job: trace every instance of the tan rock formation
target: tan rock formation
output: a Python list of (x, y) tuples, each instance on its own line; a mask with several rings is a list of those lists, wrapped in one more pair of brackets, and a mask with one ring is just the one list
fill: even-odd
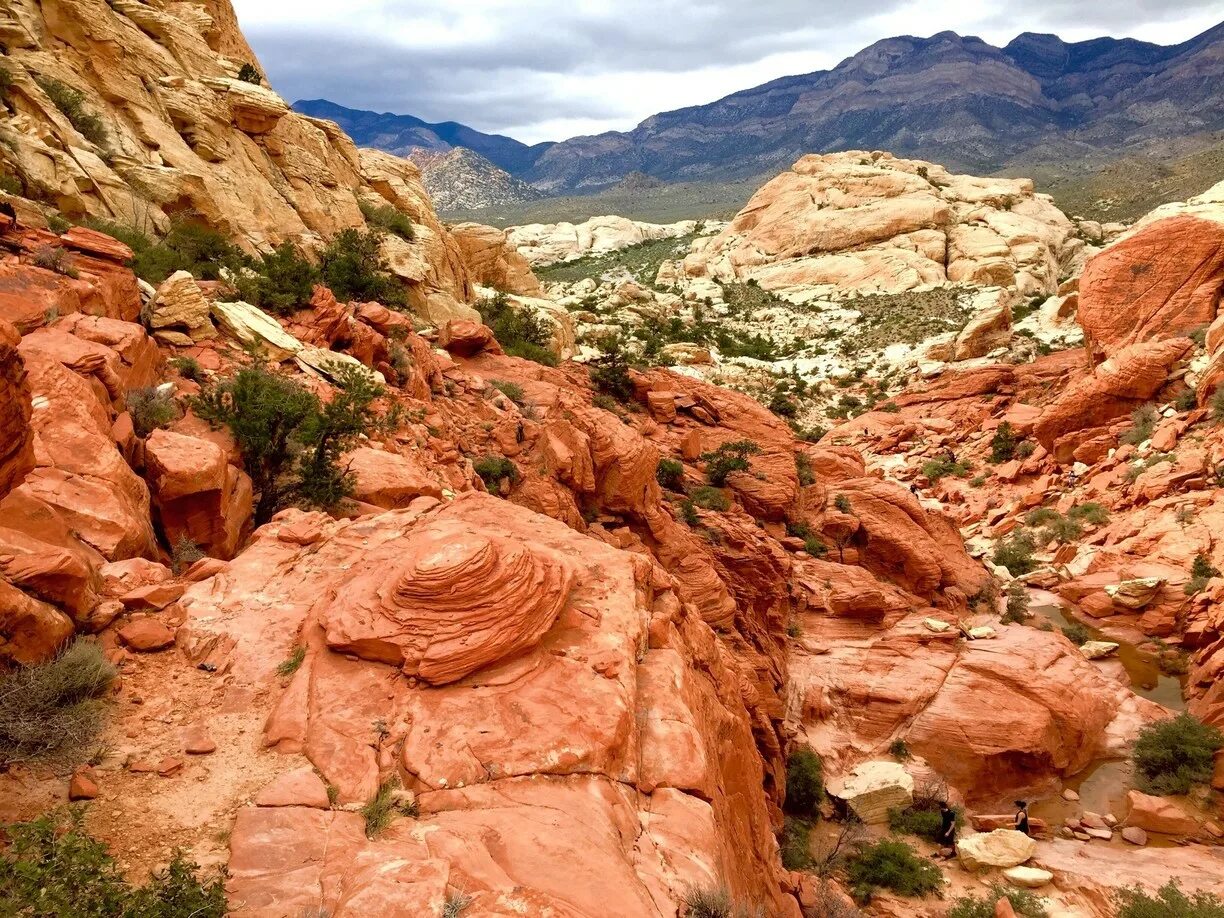
[(952, 174), (937, 165), (896, 158), (886, 153), (851, 152), (804, 156), (791, 169), (764, 185), (720, 235), (698, 244), (684, 262), (684, 272), (690, 277), (742, 282), (753, 278), (768, 290), (785, 291), (824, 287), (863, 291), (896, 292), (926, 285), (958, 283), (1009, 288), (1026, 297), (1056, 293), (1061, 250), (1075, 232), (1072, 224), (1046, 196), (1034, 194), (1031, 181), (1020, 179), (986, 179)]
[(532, 272), (530, 262), (510, 243), (508, 231), (475, 223), (459, 223), (448, 228), (461, 251), (473, 283), (509, 293), (538, 297), (543, 292), (540, 283)]
[(507, 232), (509, 244), (525, 257), (531, 266), (541, 266), (586, 256), (606, 253), (648, 241), (684, 236), (695, 231), (696, 221), (683, 221), (673, 224), (657, 224), (645, 223), (614, 215), (594, 217), (582, 223), (534, 224), (511, 227)]

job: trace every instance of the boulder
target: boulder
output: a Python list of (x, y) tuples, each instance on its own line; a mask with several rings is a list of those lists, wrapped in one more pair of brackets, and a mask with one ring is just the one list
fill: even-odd
[(1187, 812), (1172, 798), (1153, 796), (1131, 789), (1127, 795), (1129, 811), (1125, 821), (1127, 826), (1136, 827), (1145, 831), (1173, 835), (1193, 835), (1199, 830), (1199, 820)]
[(1035, 855), (1037, 847), (1036, 841), (1023, 833), (1009, 829), (997, 829), (988, 833), (973, 833), (961, 836), (957, 843), (957, 857), (966, 870), (975, 871), (994, 868), (1010, 868), (1022, 865)]
[(508, 231), (475, 223), (461, 223), (450, 226), (450, 232), (461, 252), (470, 277), (474, 283), (510, 293), (534, 297), (542, 294), (541, 285), (533, 273), (529, 261), (511, 244)]
[(498, 354), (503, 352), (489, 327), (477, 322), (459, 319), (446, 322), (439, 332), (438, 344), (447, 351), (461, 357), (471, 357), (483, 351)]
[(827, 783), (827, 789), (830, 795), (844, 801), (849, 807), (865, 824), (886, 824), (889, 809), (909, 806), (913, 799), (914, 779), (900, 763), (889, 761), (869, 761), (858, 764), (846, 774)]
[(1131, 610), (1141, 610), (1151, 603), (1159, 593), (1164, 583), (1163, 579), (1154, 577), (1125, 580), (1115, 585), (1105, 586), (1105, 592), (1111, 596), (1116, 604)]
[(137, 652), (153, 652), (166, 649), (175, 643), (175, 632), (157, 619), (148, 617), (133, 620), (119, 629), (118, 638), (124, 645)]
[(976, 293), (972, 305), (974, 313), (956, 338), (954, 344), (953, 359), (960, 361), (984, 356), (994, 349), (1008, 344), (1012, 335), (1012, 300), (1014, 293), (998, 288)]
[(1148, 837), (1146, 831), (1138, 826), (1126, 826), (1121, 829), (1121, 837), (1130, 844), (1141, 847), (1147, 845)]
[(1035, 867), (1015, 866), (1002, 871), (1004, 877), (1010, 885), (1022, 888), (1038, 888), (1053, 882), (1053, 872)]
[(266, 807), (300, 806), (321, 809), (329, 809), (331, 805), (326, 786), (313, 768), (308, 765), (279, 776), (270, 784), (260, 791), (254, 801), (257, 806)]
[(346, 467), (353, 477), (353, 499), (384, 509), (393, 509), (406, 506), (419, 496), (442, 498), (442, 487), (427, 471), (414, 453), (402, 454), (365, 447), (360, 447), (346, 454), (341, 461), (341, 467)]
[(18, 349), (21, 338), (15, 327), (0, 318), (0, 500), (15, 487), (34, 466), (33, 437), (30, 425), (31, 399), (24, 362)]
[(16, 663), (30, 665), (48, 661), (69, 641), (75, 631), (73, 620), (60, 610), (25, 593), (4, 579), (0, 579), (0, 666)]
[(1119, 647), (1117, 643), (1105, 641), (1088, 641), (1079, 646), (1080, 651), (1087, 659), (1092, 660), (1098, 659), (1113, 655), (1118, 651)]
[(189, 346), (198, 341), (214, 337), (217, 333), (210, 317), (210, 305), (192, 275), (186, 271), (178, 271), (165, 280), (158, 289), (148, 314), (148, 325), (153, 331), (154, 337), (166, 344)]

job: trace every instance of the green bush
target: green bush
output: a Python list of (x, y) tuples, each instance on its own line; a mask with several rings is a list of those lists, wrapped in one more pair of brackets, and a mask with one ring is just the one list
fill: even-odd
[(882, 888), (903, 896), (922, 896), (942, 888), (942, 877), (938, 868), (921, 857), (907, 844), (889, 838), (875, 843), (862, 845), (847, 861), (847, 878), (855, 898), (861, 902), (869, 901), (876, 888)]
[(115, 670), (105, 659), (98, 644), (77, 640), (50, 662), (29, 666), (19, 666), (0, 674), (0, 765), (38, 759), (70, 759), (80, 754), (94, 739), (102, 727), (106, 708), (105, 696), (115, 677)]
[(50, 76), (40, 75), (35, 78), (36, 82), (56, 107), (80, 134), (96, 146), (104, 146), (107, 141), (107, 133), (102, 119), (95, 113), (89, 110), (86, 105), (86, 97), (78, 90)]
[(556, 366), (557, 357), (549, 350), (552, 334), (549, 324), (530, 309), (515, 307), (503, 293), (499, 292), (494, 296), (483, 300), (477, 304), (482, 320), (493, 332), (496, 339), (508, 355), (530, 360), (549, 366)]
[(994, 885), (989, 892), (981, 899), (971, 895), (961, 897), (955, 900), (947, 914), (947, 918), (994, 918), (996, 903), (1002, 899), (1007, 899), (1018, 918), (1047, 918), (1047, 912), (1038, 897), (1025, 890), (1008, 888), (1000, 885)]
[(732, 472), (749, 470), (751, 466), (749, 457), (760, 452), (760, 447), (751, 440), (725, 442), (714, 450), (702, 454), (701, 459), (707, 463), (706, 476), (709, 483), (715, 487), (724, 487), (727, 478)]
[(679, 515), (682, 521), (691, 527), (697, 526), (701, 520), (691, 499), (685, 499), (680, 504), (680, 508)]
[(137, 435), (142, 438), (147, 437), (153, 430), (164, 427), (179, 418), (180, 413), (172, 395), (168, 392), (163, 392), (154, 387), (129, 390), (126, 394), (125, 403)]
[(1212, 419), (1217, 423), (1224, 423), (1224, 385), (1220, 385), (1214, 391), (1208, 402), (1208, 406), (1210, 410)]
[(605, 353), (588, 364), (591, 383), (600, 393), (623, 403), (629, 402), (635, 394), (635, 388), (629, 372), (630, 368), (618, 338), (614, 338), (604, 344)]
[(1086, 626), (1077, 621), (1072, 621), (1067, 625), (1062, 627), (1061, 631), (1065, 637), (1077, 646), (1081, 646), (1091, 640), (1092, 637)]
[(34, 266), (75, 279), (79, 276), (74, 266), (71, 254), (61, 246), (43, 246), (35, 251), (32, 260)]
[(1119, 890), (1115, 895), (1118, 918), (1224, 918), (1224, 902), (1217, 895), (1207, 892), (1198, 892), (1188, 895), (1182, 891), (1175, 880), (1170, 880), (1154, 896), (1139, 887)]
[(1211, 564), (1209, 559), (1203, 553), (1199, 553), (1195, 556), (1191, 569), (1191, 578), (1185, 587), (1185, 593), (1192, 596), (1204, 590), (1211, 579), (1220, 575), (1219, 570)]
[(669, 490), (677, 491), (681, 490), (684, 478), (684, 465), (679, 461), (667, 458), (660, 458), (656, 468), (656, 479), (661, 486)]
[(389, 204), (376, 206), (365, 202), (361, 202), (360, 209), (368, 224), (380, 230), (388, 232), (408, 242), (415, 241), (415, 229), (410, 217)]
[[(912, 835), (934, 841), (938, 839), (943, 820), (936, 799), (916, 799), (912, 805), (904, 808), (890, 808), (888, 812), (888, 822), (890, 830), (896, 833)], [(958, 826), (964, 823), (963, 811), (958, 807), (953, 807)]]
[(380, 234), (375, 231), (364, 232), (350, 228), (336, 234), (320, 256), (320, 273), (323, 281), (332, 291), (338, 300), (345, 302), (359, 302), (376, 301), (393, 307), (406, 305), (406, 294), (400, 282), (390, 274), (388, 265), (382, 257)]
[(1000, 424), (991, 440), (991, 461), (996, 464), (1008, 461), (1015, 457), (1017, 446), (1020, 440), (1011, 424), (1005, 421)]
[(808, 870), (812, 865), (813, 861), (810, 849), (812, 824), (809, 820), (789, 815), (785, 817), (779, 844), (782, 864), (785, 869), (793, 871)]
[(1131, 416), (1132, 427), (1121, 437), (1123, 443), (1134, 445), (1142, 443), (1150, 438), (1160, 417), (1154, 405), (1146, 404), (1134, 410)]
[(935, 483), (945, 477), (952, 476), (960, 478), (967, 477), (972, 468), (970, 462), (957, 460), (951, 457), (944, 456), (927, 461), (922, 466), (923, 475), (931, 482)]
[(816, 478), (810, 458), (806, 453), (798, 452), (795, 456), (797, 478), (801, 486), (806, 487), (816, 483)]
[(177, 371), (182, 378), (191, 380), (200, 383), (204, 382), (207, 378), (198, 360), (194, 358), (184, 356), (171, 358), (169, 362), (170, 366)]
[(88, 225), (127, 244), (134, 252), (132, 268), (139, 277), (154, 285), (159, 284), (175, 272), (183, 270), (202, 280), (220, 280), (223, 270), (235, 272), (249, 264), (249, 258), (214, 229), (185, 220), (176, 220), (165, 237), (156, 243), (134, 228), (98, 221), (90, 221)]
[(769, 410), (780, 417), (791, 418), (795, 417), (798, 412), (798, 406), (795, 401), (786, 394), (782, 392), (774, 392), (768, 405)]
[(693, 491), (690, 498), (693, 504), (703, 509), (715, 511), (725, 511), (730, 509), (731, 503), (725, 494), (717, 488), (709, 486), (700, 486)]
[(490, 380), (490, 386), (500, 392), (507, 398), (520, 407), (525, 404), (525, 394), (523, 388), (518, 384), (513, 382), (502, 380)]
[(787, 759), (786, 782), (786, 794), (783, 808), (786, 813), (806, 819), (814, 819), (818, 817), (821, 805), (825, 799), (825, 791), (823, 779), (823, 765), (821, 759), (809, 746), (799, 746), (792, 751)]
[(5, 172), (0, 175), (0, 191), (13, 196), (23, 196), (25, 191), (25, 186), (18, 176)]
[(1027, 530), (1017, 529), (1010, 536), (997, 542), (992, 557), (994, 563), (1007, 569), (1012, 576), (1022, 576), (1036, 569), (1036, 562), (1033, 556), (1036, 547), (1032, 537)]
[(11, 91), (14, 82), (12, 73), (7, 66), (0, 65), (0, 100), (7, 100)]
[(503, 479), (509, 479), (513, 485), (519, 480), (519, 471), (513, 462), (506, 457), (490, 455), (477, 460), (473, 465), (474, 470), (483, 481), (488, 489), (495, 490)]
[(366, 837), (373, 839), (382, 834), (391, 824), (397, 816), (417, 816), (418, 810), (415, 801), (408, 803), (401, 803), (399, 793), (399, 782), (397, 778), (390, 778), (380, 784), (375, 794), (359, 811), (364, 818)]
[(1071, 519), (1095, 526), (1102, 526), (1109, 522), (1109, 512), (1104, 506), (1095, 502), (1089, 502), (1084, 504), (1072, 507), (1068, 514)]
[(184, 533), (177, 539), (172, 547), (172, 568), (174, 572), (180, 574), (184, 572), (197, 562), (206, 556), (197, 543)]
[(289, 656), (276, 667), (277, 674), (283, 677), (287, 677), (295, 674), (304, 661), (307, 653), (307, 648), (303, 645), (296, 645)]
[(318, 269), (292, 242), (284, 242), (262, 258), (259, 264), (252, 268), (253, 273), (240, 275), (236, 285), (242, 299), (271, 313), (285, 315), (308, 306), (312, 299), (314, 286), (322, 280)]
[(259, 70), (252, 64), (248, 62), (244, 62), (238, 71), (237, 78), (241, 81), (260, 86), (263, 82), (263, 77)]
[(889, 754), (900, 761), (908, 760), (911, 756), (908, 746), (903, 739), (896, 739), (890, 745), (889, 750)]
[(373, 404), (384, 392), (363, 369), (345, 366), (336, 370), (337, 391), (326, 406), (309, 390), (293, 380), (257, 366), (242, 368), (235, 376), (205, 388), (191, 403), (196, 415), (211, 423), (228, 426), (241, 452), (257, 496), (255, 519), (257, 525), (265, 522), (280, 509), (294, 503), (326, 509), (333, 508), (351, 493), (352, 477), (339, 464), (340, 457), (364, 434), (392, 429), (399, 419), (395, 411), (379, 415)]
[(1174, 718), (1149, 724), (1142, 729), (1132, 751), (1132, 756), (1140, 788), (1145, 792), (1160, 795), (1176, 795), (1188, 793), (1193, 785), (1210, 781), (1213, 773), (1215, 753), (1224, 746), (1224, 735), (1214, 727), (1206, 725), (1190, 714), (1184, 712)]
[(1002, 624), (1017, 623), (1023, 623), (1029, 617), (1029, 598), (1028, 593), (1023, 584), (1013, 581), (1008, 586), (1006, 592), (1006, 608), (1001, 620)]
[(143, 887), (130, 886), (104, 844), (85, 834), (80, 810), (72, 810), (65, 814), (48, 815), (30, 822), (5, 826), (10, 845), (0, 856), (0, 914), (25, 918), (221, 918), (227, 913), (223, 879), (219, 874), (206, 882), (197, 875), (197, 867), (176, 854), (166, 869), (156, 872)]
[(837, 494), (834, 500), (834, 508), (840, 513), (847, 515), (852, 514), (852, 505), (849, 497), (845, 494)]

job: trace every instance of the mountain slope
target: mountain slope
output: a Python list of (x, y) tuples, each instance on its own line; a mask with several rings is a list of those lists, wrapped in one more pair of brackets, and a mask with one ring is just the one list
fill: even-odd
[(509, 137), (486, 134), (457, 122), (429, 123), (413, 116), (350, 109), (324, 99), (295, 101), (293, 108), (303, 114), (336, 122), (360, 146), (372, 147), (403, 156), (417, 148), (444, 152), (454, 147), (465, 147), (479, 154), (500, 168), (513, 173), (524, 171), (530, 167), (541, 152), (552, 144), (541, 144), (531, 147)]
[(782, 78), (708, 104), (655, 115), (630, 132), (574, 138), (543, 150), (524, 178), (548, 191), (591, 190), (611, 184), (634, 170), (670, 181), (733, 178), (787, 166), (805, 152), (878, 148), (939, 161), (956, 168), (991, 171), (1020, 156), (1054, 158), (1099, 151), (1120, 152), (1150, 140), (1191, 135), (1224, 127), (1224, 23), (1180, 45), (1165, 47), (1133, 40), (1098, 39), (1069, 45), (1055, 36), (1024, 33), (1004, 48), (946, 31), (928, 38), (899, 37), (880, 41), (828, 71)]
[(543, 197), (542, 193), (475, 152), (460, 145), (446, 150), (414, 148), (405, 155), (420, 168), (422, 181), (439, 213), (529, 202)]

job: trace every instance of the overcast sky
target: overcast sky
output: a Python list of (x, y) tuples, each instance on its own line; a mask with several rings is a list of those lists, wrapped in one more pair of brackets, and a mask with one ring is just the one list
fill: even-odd
[(1220, 0), (1030, 0), (1024, 3), (990, 3), (949, 0), (458, 0), (234, 0), (245, 34), (260, 57), (272, 85), (288, 99), (325, 98), (353, 108), (412, 114), (430, 121), (456, 120), (486, 132), (504, 133), (529, 143), (633, 127), (649, 114), (710, 101), (780, 76), (827, 69), (876, 40), (897, 35), (929, 35), (947, 29), (1002, 45), (1022, 31), (1054, 32), (1070, 42), (1111, 34), (1171, 45), (1204, 31), (1222, 18)]

